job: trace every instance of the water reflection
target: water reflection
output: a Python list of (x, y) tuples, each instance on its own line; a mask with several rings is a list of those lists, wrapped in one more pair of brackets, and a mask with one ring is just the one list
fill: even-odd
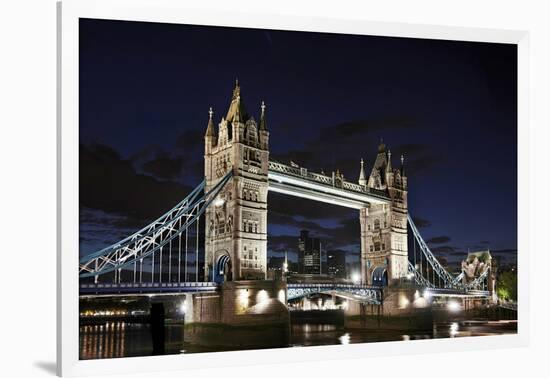
[(339, 340), (341, 344), (345, 345), (350, 343), (350, 337), (349, 333), (345, 333), (345, 334), (339, 337)]
[(459, 326), (457, 322), (453, 322), (452, 324), (451, 322), (449, 334), (451, 338), (453, 338), (457, 335), (458, 335)]
[[(402, 331), (396, 330), (368, 329), (360, 324), (346, 324), (347, 327), (325, 324), (291, 324), (289, 346), (305, 346), (346, 344), (391, 341), (404, 341), (424, 339), (475, 336), (509, 334), (517, 332), (517, 323), (513, 321), (466, 320), (458, 322), (444, 322), (434, 324), (432, 331), (407, 331), (406, 335)], [(139, 356), (152, 355), (152, 345), (149, 325), (143, 324), (136, 324), (121, 322), (109, 322), (102, 325), (84, 325), (80, 327), (80, 359), (94, 359)], [(165, 330), (166, 354), (194, 353), (230, 350), (230, 348), (213, 346), (198, 346), (184, 342), (184, 328), (182, 324), (167, 324)], [(261, 339), (259, 345), (268, 341)]]

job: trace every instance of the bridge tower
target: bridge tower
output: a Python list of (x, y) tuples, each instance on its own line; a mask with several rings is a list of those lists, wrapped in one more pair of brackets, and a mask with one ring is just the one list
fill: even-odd
[(207, 208), (205, 218), (205, 280), (227, 281), (234, 280), (257, 280), (266, 278), (267, 264), (267, 205), (268, 183), (269, 141), (265, 112), (265, 106), (262, 101), (259, 124), (247, 112), (241, 97), (241, 90), (237, 80), (228, 111), (219, 123), (217, 133), (214, 128), (213, 112), (210, 108), (207, 130), (205, 136), (205, 154), (204, 158), (205, 168), (206, 192), (232, 170), (232, 177), (221, 191), (215, 201)]
[(395, 285), (408, 274), (407, 214), (408, 210), (407, 203), (407, 180), (404, 169), (404, 159), (401, 155), (401, 167), (397, 169), (392, 169), (391, 153), (382, 141), (378, 147), (378, 153), (370, 175), (367, 180), (364, 170), (364, 165), (362, 160), (359, 182), (365, 189), (373, 189), (385, 191), (392, 201), (388, 204), (373, 204), (360, 210), (361, 240), (361, 274), (363, 283), (373, 285)]

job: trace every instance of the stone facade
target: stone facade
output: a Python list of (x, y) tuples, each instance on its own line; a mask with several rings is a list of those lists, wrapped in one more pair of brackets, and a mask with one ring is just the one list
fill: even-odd
[(407, 179), (404, 172), (403, 157), (401, 157), (401, 167), (397, 169), (392, 169), (391, 152), (387, 150), (385, 144), (381, 143), (378, 148), (378, 153), (369, 178), (366, 178), (362, 160), (359, 182), (363, 187), (386, 191), (391, 200), (390, 204), (373, 204), (360, 210), (361, 240), (361, 274), (363, 283), (373, 285), (395, 285), (407, 276), (408, 268), (407, 219)]
[[(214, 129), (213, 113), (210, 109), (210, 116), (205, 137), (205, 177), (206, 183), (205, 192), (209, 190), (231, 170), (233, 175), (211, 206), (207, 208), (205, 216), (206, 221), (205, 256), (205, 280), (229, 281), (234, 280), (266, 279), (267, 265), (267, 205), (268, 185), (269, 133), (266, 126), (265, 106), (262, 102), (259, 124), (247, 113), (241, 98), (241, 92), (237, 81), (234, 89), (229, 110), (219, 123), (217, 133)], [(216, 266), (214, 276), (212, 266)], [(224, 255), (225, 259), (219, 260)]]

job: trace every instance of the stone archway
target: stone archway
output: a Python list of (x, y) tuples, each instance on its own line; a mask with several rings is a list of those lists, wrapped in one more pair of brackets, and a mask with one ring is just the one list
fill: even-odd
[(227, 251), (222, 251), (219, 255), (216, 260), (214, 271), (214, 282), (221, 283), (228, 281), (232, 281), (232, 266), (231, 259)]
[(388, 276), (386, 267), (381, 266), (377, 266), (373, 271), (372, 274), (372, 285), (375, 286), (387, 286), (388, 284)]

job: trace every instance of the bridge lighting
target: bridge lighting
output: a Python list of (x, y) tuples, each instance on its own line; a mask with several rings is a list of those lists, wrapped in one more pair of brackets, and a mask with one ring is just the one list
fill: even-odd
[(399, 308), (403, 309), (408, 307), (410, 303), (409, 299), (404, 296), (401, 296), (399, 299)]
[(286, 299), (285, 290), (281, 289), (278, 293), (278, 299), (281, 303), (286, 304)]
[(267, 292), (267, 291), (262, 289), (262, 290), (259, 291), (256, 297), (256, 302), (259, 304), (266, 302), (269, 300), (269, 296)]
[(241, 289), (238, 297), (240, 306), (241, 306), (246, 309), (248, 306), (249, 297), (248, 290), (246, 289)]
[(354, 272), (356, 273), (353, 273), (351, 277), (353, 282), (353, 283), (358, 284), (360, 283), (361, 279), (361, 277), (359, 273), (358, 272)]
[(224, 200), (223, 198), (217, 198), (214, 202), (214, 206), (217, 207), (219, 207), (223, 205), (225, 201)]
[(350, 337), (349, 333), (346, 333), (340, 337), (339, 336), (339, 340), (342, 345), (346, 345), (350, 343)]
[(451, 312), (456, 312), (460, 310), (461, 308), (460, 304), (458, 302), (454, 301), (449, 301), (447, 304), (447, 309)]
[(185, 314), (186, 310), (186, 300), (183, 300), (180, 305), (180, 308), (179, 309), (182, 314)]
[(450, 337), (453, 337), (457, 335), (458, 334), (458, 330), (459, 328), (458, 323), (454, 322), (450, 324), (450, 332), (449, 330)]
[(407, 279), (410, 280), (413, 278), (413, 273), (411, 273), (409, 272), (406, 276)]
[(423, 297), (427, 300), (429, 300), (432, 296), (432, 294), (427, 290), (426, 289), (423, 293)]

